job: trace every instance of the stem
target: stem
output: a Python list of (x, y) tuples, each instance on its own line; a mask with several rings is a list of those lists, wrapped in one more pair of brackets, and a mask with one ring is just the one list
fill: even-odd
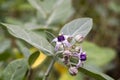
[(30, 69), (28, 71), (26, 80), (33, 80), (33, 71), (34, 70)]
[(55, 55), (51, 62), (43, 78), (43, 80), (48, 80), (49, 75), (55, 62)]

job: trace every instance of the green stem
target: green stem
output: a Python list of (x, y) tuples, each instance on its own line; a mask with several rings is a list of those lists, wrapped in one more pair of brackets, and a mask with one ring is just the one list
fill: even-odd
[(51, 62), (43, 78), (43, 80), (48, 80), (49, 75), (55, 62), (55, 55)]

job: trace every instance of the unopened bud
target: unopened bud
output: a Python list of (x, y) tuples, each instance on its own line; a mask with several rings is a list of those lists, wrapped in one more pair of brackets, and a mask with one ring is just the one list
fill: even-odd
[(68, 50), (66, 50), (62, 53), (65, 55), (70, 56), (71, 54), (72, 53)]
[(80, 51), (80, 47), (76, 46), (78, 47), (75, 47), (76, 52), (77, 51)]
[(85, 61), (87, 59), (86, 52), (82, 52), (80, 56), (81, 61)]
[(69, 69), (69, 73), (73, 76), (74, 76), (78, 73), (78, 69), (75, 67), (70, 67)]
[(82, 42), (84, 38), (82, 35), (77, 35), (76, 34), (75, 39), (77, 42)]

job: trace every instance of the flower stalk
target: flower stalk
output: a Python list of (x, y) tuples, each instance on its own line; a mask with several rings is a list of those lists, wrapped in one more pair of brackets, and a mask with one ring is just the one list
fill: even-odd
[(44, 78), (43, 76), (43, 80), (48, 80), (49, 75), (52, 69), (55, 62), (55, 56), (54, 56), (46, 72), (45, 73)]

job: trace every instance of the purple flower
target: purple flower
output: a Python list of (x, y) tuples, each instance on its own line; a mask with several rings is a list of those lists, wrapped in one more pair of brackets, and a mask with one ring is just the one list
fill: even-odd
[(86, 52), (83, 52), (82, 49), (81, 47), (79, 53), (76, 53), (75, 56), (79, 58), (81, 61), (85, 61), (87, 59)]
[(81, 61), (85, 61), (87, 59), (86, 54), (86, 52), (82, 52), (80, 55), (80, 59)]
[(77, 53), (77, 52), (73, 54), (73, 57), (77, 57), (78, 59), (78, 63), (76, 65), (77, 68), (81, 67), (83, 63), (83, 61), (85, 61), (87, 57), (86, 56), (86, 52), (83, 52), (81, 47), (79, 50), (79, 53)]
[(75, 67), (70, 67), (69, 69), (69, 73), (73, 76), (74, 76), (78, 73), (78, 69)]
[(54, 38), (52, 42), (56, 42), (55, 51), (59, 51), (58, 50), (62, 44), (63, 47), (70, 47), (71, 45), (68, 40), (69, 36), (67, 35), (59, 35), (58, 37)]

